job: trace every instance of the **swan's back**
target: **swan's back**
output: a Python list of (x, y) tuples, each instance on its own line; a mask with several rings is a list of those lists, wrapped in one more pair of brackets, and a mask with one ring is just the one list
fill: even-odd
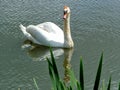
[(29, 25), (26, 29), (27, 32), (38, 42), (40, 43), (37, 43), (43, 45), (47, 46), (62, 47), (63, 47), (64, 41), (64, 36), (63, 32), (58, 26), (53, 23), (49, 22), (46, 22), (41, 24), (34, 26), (36, 25)]
[(38, 27), (50, 33), (63, 33), (63, 31), (55, 24), (51, 22), (46, 22), (36, 25)]

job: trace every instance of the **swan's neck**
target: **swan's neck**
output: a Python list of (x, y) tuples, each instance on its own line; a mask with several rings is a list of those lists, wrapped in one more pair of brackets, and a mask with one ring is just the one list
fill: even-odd
[(64, 43), (64, 47), (69, 48), (73, 47), (74, 45), (71, 35), (70, 24), (70, 14), (68, 14), (68, 18), (64, 20), (64, 41), (65, 39)]

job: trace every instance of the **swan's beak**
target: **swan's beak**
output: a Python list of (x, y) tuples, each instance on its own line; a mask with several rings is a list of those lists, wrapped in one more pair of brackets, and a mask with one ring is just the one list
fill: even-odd
[(64, 13), (63, 17), (64, 21), (67, 17), (67, 11), (64, 11), (63, 15)]
[(68, 14), (70, 13), (70, 10), (68, 6), (64, 6), (64, 10), (63, 15), (64, 13), (63, 18), (64, 20), (68, 18)]
[(64, 21), (67, 17), (67, 14), (64, 14), (63, 17)]

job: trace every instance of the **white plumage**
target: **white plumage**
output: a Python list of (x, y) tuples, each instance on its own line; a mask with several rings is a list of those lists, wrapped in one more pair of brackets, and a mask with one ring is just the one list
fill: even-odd
[(48, 46), (59, 47), (63, 47), (64, 41), (64, 36), (63, 32), (58, 26), (51, 22), (47, 22), (37, 25), (30, 25), (26, 27), (24, 27), (21, 23), (20, 27), (22, 31), (26, 37), (27, 38), (33, 42), (37, 44)]
[(64, 17), (63, 15), (64, 21), (64, 30), (62, 30), (55, 24), (51, 22), (47, 22), (36, 25), (30, 25), (26, 27), (24, 27), (21, 23), (20, 27), (22, 31), (26, 38), (30, 40), (34, 43), (46, 46), (57, 47), (59, 47), (70, 48), (74, 46), (74, 44), (72, 40), (70, 29), (70, 11), (69, 7), (65, 6), (64, 9)]

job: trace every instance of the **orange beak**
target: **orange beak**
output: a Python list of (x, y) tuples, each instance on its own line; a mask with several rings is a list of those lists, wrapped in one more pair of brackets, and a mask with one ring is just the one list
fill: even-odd
[(67, 14), (64, 14), (63, 17), (63, 19), (66, 19), (67, 18)]

